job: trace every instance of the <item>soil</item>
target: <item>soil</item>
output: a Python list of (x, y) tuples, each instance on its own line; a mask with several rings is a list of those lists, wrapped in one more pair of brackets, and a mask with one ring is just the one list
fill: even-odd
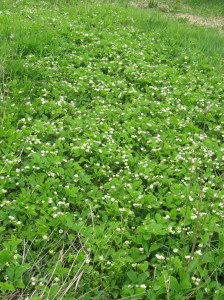
[(189, 23), (198, 25), (206, 27), (217, 28), (221, 31), (224, 32), (224, 18), (206, 18), (186, 13), (175, 13), (174, 16), (178, 18), (186, 19)]

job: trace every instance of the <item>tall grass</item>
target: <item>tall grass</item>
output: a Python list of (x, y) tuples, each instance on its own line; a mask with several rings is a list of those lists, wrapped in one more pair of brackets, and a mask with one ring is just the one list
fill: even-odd
[(183, 1), (183, 3), (191, 8), (193, 13), (205, 16), (216, 17), (224, 16), (224, 4), (223, 0), (187, 0)]
[[(165, 39), (168, 37), (173, 37), (175, 41), (177, 48), (181, 47), (181, 51), (185, 51), (185, 50), (190, 52), (195, 51), (200, 53), (200, 59), (202, 63), (206, 61), (212, 62), (215, 67), (219, 68), (224, 57), (224, 35), (217, 30), (218, 29), (204, 27), (196, 25), (189, 24), (187, 20), (171, 18), (168, 16), (157, 10), (144, 9), (138, 8), (137, 9), (129, 6), (125, 6), (125, 12), (135, 20), (135, 24), (145, 32), (155, 32), (161, 35)], [(119, 1), (115, 3), (123, 3), (127, 4), (127, 1)], [(193, 60), (199, 58), (190, 55)]]

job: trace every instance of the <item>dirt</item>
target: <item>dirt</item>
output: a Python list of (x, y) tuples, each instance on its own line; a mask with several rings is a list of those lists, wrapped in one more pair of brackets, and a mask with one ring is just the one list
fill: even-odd
[(221, 31), (224, 32), (224, 18), (206, 18), (186, 13), (176, 13), (172, 15), (178, 18), (185, 19), (190, 23), (206, 27), (217, 28)]
[(129, 3), (131, 4), (130, 5), (134, 7), (145, 8), (145, 9), (149, 8), (149, 6), (147, 1), (133, 1)]

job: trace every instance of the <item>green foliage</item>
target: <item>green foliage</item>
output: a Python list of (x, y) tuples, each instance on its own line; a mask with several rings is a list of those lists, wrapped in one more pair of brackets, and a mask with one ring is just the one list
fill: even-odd
[(223, 74), (217, 71), (205, 57), (193, 48), (183, 48), (177, 36), (172, 37), (139, 29), (137, 20), (122, 7), (86, 2), (58, 1), (5, 1), (0, 14), (0, 33), (3, 43), (1, 49), (1, 89), (0, 166), (0, 230), (1, 234), (0, 263), (0, 291), (2, 299), (9, 297), (20, 299), (121, 299), (127, 297), (135, 299), (222, 299), (224, 295), (223, 286), (224, 245), (223, 216), (224, 199), (223, 186)]
[[(141, 4), (149, 3), (149, 8), (156, 8), (162, 11), (175, 13), (176, 12), (191, 13), (189, 14), (199, 16), (205, 17), (209, 17), (214, 18), (214, 22), (216, 17), (220, 17), (219, 18), (224, 16), (224, 9), (223, 0), (151, 0), (147, 1), (141, 0), (134, 0), (136, 1), (126, 0), (130, 3), (135, 3), (141, 6)], [(145, 5), (142, 6), (146, 7)]]
[(184, 2), (185, 4), (190, 6), (195, 13), (200, 13), (201, 15), (217, 17), (224, 16), (224, 8), (223, 1), (221, 0), (190, 0), (186, 1), (186, 0)]

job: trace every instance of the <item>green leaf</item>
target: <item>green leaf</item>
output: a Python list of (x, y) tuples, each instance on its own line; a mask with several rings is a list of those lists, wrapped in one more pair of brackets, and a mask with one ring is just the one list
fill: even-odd
[(28, 264), (22, 264), (24, 265), (20, 265), (16, 266), (15, 271), (15, 279), (17, 279), (21, 277), (23, 273), (24, 274), (30, 267), (30, 265)]
[[(138, 300), (142, 299), (142, 298), (146, 292), (147, 291), (143, 288), (140, 287), (136, 288), (134, 297), (137, 297), (135, 298), (134, 299), (140, 299)], [(133, 297), (131, 298), (133, 299)]]
[(140, 284), (145, 283), (145, 282), (147, 279), (149, 275), (149, 273), (148, 272), (144, 272), (144, 273), (138, 275), (138, 283)]
[(148, 270), (149, 263), (146, 261), (140, 264), (138, 265), (140, 266), (138, 266), (140, 270), (144, 271)]
[(191, 280), (189, 275), (186, 271), (182, 270), (179, 271), (180, 279), (180, 288), (184, 290), (191, 289), (192, 285), (191, 284)]
[(179, 291), (180, 286), (176, 278), (172, 276), (170, 276), (170, 286), (171, 290), (178, 291)]
[(15, 286), (14, 288), (13, 284), (6, 282), (0, 282), (0, 288), (2, 291), (4, 293), (8, 291), (13, 292), (15, 291)]
[(10, 256), (11, 258), (10, 252), (6, 250), (4, 250), (0, 252), (0, 268), (3, 268), (4, 267), (6, 263), (10, 261)]
[(155, 243), (150, 246), (149, 251), (150, 253), (157, 250), (161, 248), (163, 246), (160, 244)]
[(128, 278), (134, 283), (138, 283), (138, 276), (136, 275), (139, 275), (135, 272), (131, 270), (132, 271), (128, 271), (127, 274)]
[(194, 272), (197, 267), (199, 264), (199, 259), (197, 258), (193, 258), (189, 266), (188, 271), (189, 272)]
[(7, 275), (10, 282), (14, 282), (14, 275), (15, 267), (13, 266), (9, 266), (11, 267), (7, 267), (6, 272)]
[(163, 225), (159, 223), (154, 222), (156, 221), (150, 221), (152, 222), (148, 225), (147, 226), (147, 230), (151, 233), (155, 235), (165, 235), (166, 233), (166, 231)]
[(25, 285), (22, 280), (15, 280), (14, 285), (16, 286), (14, 287), (21, 288), (25, 288)]
[(30, 268), (30, 265), (29, 264), (26, 264), (22, 265), (15, 265), (7, 267), (6, 272), (7, 275), (9, 280), (12, 282), (15, 282), (19, 280), (20, 282), (21, 277), (23, 274), (24, 273)]

